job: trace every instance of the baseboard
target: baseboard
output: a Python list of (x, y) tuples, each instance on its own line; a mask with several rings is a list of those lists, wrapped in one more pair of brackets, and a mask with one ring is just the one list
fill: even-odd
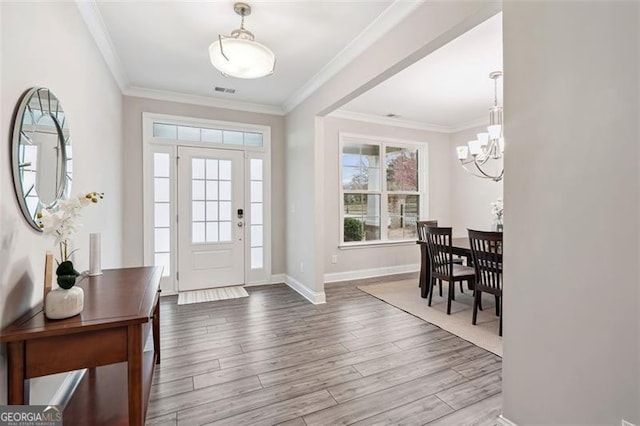
[(499, 426), (517, 426), (517, 424), (513, 422), (506, 418), (501, 414), (497, 419), (496, 425)]
[(297, 280), (290, 276), (286, 275), (285, 283), (291, 288), (298, 293), (314, 304), (322, 304), (326, 303), (326, 296), (324, 292), (315, 292), (309, 289)]
[(264, 280), (253, 282), (247, 283), (246, 282), (245, 287), (249, 287), (258, 286), (269, 285), (280, 284), (285, 283), (286, 279), (286, 274), (272, 274), (269, 280)]
[(324, 275), (324, 279), (325, 283), (337, 282), (383, 276), (405, 273), (415, 272), (420, 270), (420, 264), (411, 264), (407, 265), (403, 265), (377, 268), (366, 269), (342, 272), (334, 273), (328, 273)]

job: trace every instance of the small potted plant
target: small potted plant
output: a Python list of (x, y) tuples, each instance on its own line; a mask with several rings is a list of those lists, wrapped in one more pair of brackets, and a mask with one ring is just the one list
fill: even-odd
[(492, 231), (496, 231), (503, 232), (503, 209), (504, 211), (503, 203), (503, 199), (499, 197), (496, 201), (491, 203), (492, 208), (491, 212), (493, 217)]
[(44, 234), (51, 236), (55, 239), (55, 244), (59, 246), (60, 259), (56, 271), (57, 281), (59, 288), (52, 290), (46, 295), (45, 304), (45, 315), (51, 319), (58, 319), (67, 318), (78, 314), (82, 311), (84, 302), (84, 294), (82, 288), (74, 287), (79, 274), (75, 269), (71, 259), (75, 250), (70, 251), (70, 238), (80, 227), (78, 220), (82, 210), (85, 206), (95, 203), (104, 198), (103, 193), (91, 192), (86, 194), (58, 202), (56, 211), (43, 210), (37, 214), (38, 223)]

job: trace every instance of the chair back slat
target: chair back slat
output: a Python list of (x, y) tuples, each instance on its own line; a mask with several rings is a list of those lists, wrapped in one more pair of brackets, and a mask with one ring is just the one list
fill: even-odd
[(452, 233), (452, 228), (448, 227), (439, 227), (427, 226), (425, 234), (426, 239), (429, 249), (429, 253), (433, 274), (436, 278), (441, 277), (451, 280), (453, 273)]
[(427, 227), (437, 227), (438, 225), (438, 221), (436, 220), (428, 220), (426, 221), (418, 221), (417, 224), (417, 228), (418, 240), (421, 241), (425, 241), (427, 240), (426, 235), (426, 231)]
[(503, 236), (502, 232), (486, 232), (482, 231), (468, 230), (473, 263), (476, 271), (476, 288), (499, 296), (502, 294), (502, 280), (503, 264), (502, 260), (503, 244)]

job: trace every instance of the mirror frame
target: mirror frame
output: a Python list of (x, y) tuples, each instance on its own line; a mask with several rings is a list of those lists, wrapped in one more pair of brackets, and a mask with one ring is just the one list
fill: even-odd
[[(37, 213), (43, 209), (55, 209), (59, 201), (67, 198), (71, 185), (71, 176), (66, 164), (73, 160), (67, 157), (67, 150), (71, 143), (70, 130), (69, 135), (65, 140), (63, 128), (69, 125), (65, 114), (61, 124), (58, 119), (57, 114), (64, 111), (59, 99), (50, 89), (43, 87), (33, 87), (26, 91), (21, 97), (14, 115), (14, 121), (11, 140), (12, 155), (11, 156), (14, 187), (18, 203), (25, 219), (34, 230), (42, 232), (36, 220)], [(26, 202), (26, 190), (23, 186), (20, 158), (20, 150), (23, 131), (24, 118), (31, 100), (37, 96), (40, 101), (41, 112), (48, 114), (54, 123), (58, 140), (57, 145), (60, 149), (62, 157), (62, 182), (56, 189), (55, 200), (48, 204), (43, 203), (39, 196), (36, 211), (32, 214)], [(51, 102), (52, 98), (58, 103), (55, 111), (51, 111)], [(48, 107), (45, 107), (44, 99), (48, 100)]]

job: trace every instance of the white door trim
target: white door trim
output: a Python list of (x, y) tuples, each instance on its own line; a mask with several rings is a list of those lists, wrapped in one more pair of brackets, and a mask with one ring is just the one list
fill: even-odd
[[(142, 112), (143, 160), (143, 260), (145, 265), (154, 265), (154, 244), (153, 180), (153, 152), (170, 152), (172, 162), (171, 203), (172, 226), (171, 230), (172, 274), (162, 287), (163, 295), (176, 294), (178, 290), (176, 279), (177, 263), (177, 248), (176, 203), (177, 189), (176, 168), (177, 146), (199, 147), (241, 150), (245, 150), (245, 186), (249, 187), (249, 164), (251, 159), (263, 159), (264, 209), (264, 267), (260, 269), (251, 269), (249, 258), (250, 244), (246, 244), (247, 254), (245, 265), (246, 285), (258, 285), (272, 282), (271, 271), (272, 248), (271, 186), (271, 127), (263, 125), (185, 117), (172, 115)], [(153, 138), (153, 122), (160, 122), (170, 124), (262, 133), (263, 137), (263, 147), (240, 146)], [(249, 191), (245, 191), (245, 206), (249, 206)]]

